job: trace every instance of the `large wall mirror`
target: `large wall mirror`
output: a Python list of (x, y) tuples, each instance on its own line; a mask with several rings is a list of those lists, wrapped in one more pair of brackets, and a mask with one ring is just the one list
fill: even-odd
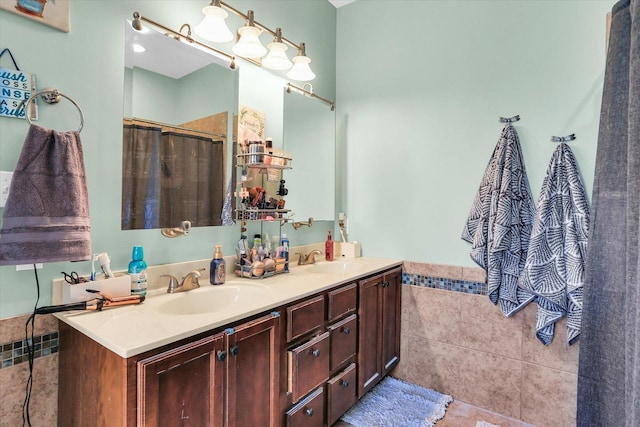
[(287, 198), (287, 206), (295, 215), (296, 220), (305, 220), (311, 216), (316, 220), (334, 220), (335, 212), (335, 112), (326, 104), (318, 100), (293, 91), (289, 93), (284, 90), (284, 111), (283, 142), (284, 150), (291, 153), (293, 158), (293, 168), (285, 173), (285, 179), (289, 192)]
[(170, 228), (179, 226), (185, 220), (191, 221), (192, 226), (215, 226), (232, 224), (233, 205), (234, 173), (233, 163), (236, 147), (236, 125), (239, 76), (237, 70), (230, 69), (227, 63), (192, 45), (148, 28), (136, 32), (128, 20), (125, 24), (125, 48), (122, 195), (122, 229)]

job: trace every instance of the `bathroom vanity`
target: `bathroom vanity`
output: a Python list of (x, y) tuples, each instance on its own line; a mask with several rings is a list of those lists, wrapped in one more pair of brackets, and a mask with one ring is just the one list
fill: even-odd
[(162, 290), (151, 292), (144, 304), (97, 312), (59, 314), (59, 425), (70, 426), (284, 426), (330, 426), (399, 362), (400, 340), (401, 261), (364, 257), (292, 268), (290, 273), (261, 280), (236, 279), (219, 286), (202, 285), (200, 289), (171, 295)]

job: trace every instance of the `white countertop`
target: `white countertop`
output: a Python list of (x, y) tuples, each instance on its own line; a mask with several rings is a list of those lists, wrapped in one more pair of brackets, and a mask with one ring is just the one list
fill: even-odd
[[(296, 266), (288, 273), (262, 279), (244, 279), (228, 274), (226, 284), (213, 286), (201, 280), (201, 288), (175, 294), (167, 294), (165, 289), (150, 291), (143, 304), (106, 309), (100, 312), (65, 312), (56, 314), (57, 318), (124, 358), (130, 357), (234, 322), (279, 307), (288, 303), (322, 291), (402, 264), (400, 260), (366, 257), (336, 260), (332, 263), (324, 261), (308, 266)], [(241, 302), (227, 303), (216, 307), (211, 295), (228, 296), (241, 293)], [(349, 263), (342, 272), (328, 272), (322, 270), (326, 264)], [(177, 314), (185, 301), (195, 304), (193, 312)]]

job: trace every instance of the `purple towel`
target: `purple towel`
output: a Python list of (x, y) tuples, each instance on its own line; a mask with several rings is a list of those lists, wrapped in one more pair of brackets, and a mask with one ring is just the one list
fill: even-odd
[(10, 265), (65, 261), (76, 261), (89, 260), (91, 256), (89, 207), (82, 147), (78, 131), (60, 132), (31, 124), (14, 172), (7, 201), (3, 213), (3, 222), (0, 231), (0, 265)]

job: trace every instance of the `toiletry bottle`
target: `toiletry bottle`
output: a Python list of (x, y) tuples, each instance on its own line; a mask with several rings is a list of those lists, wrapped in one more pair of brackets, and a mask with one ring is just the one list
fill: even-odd
[(327, 239), (325, 243), (325, 257), (326, 261), (333, 261), (334, 259), (334, 247), (332, 239), (331, 230), (329, 230), (328, 233)]
[(284, 233), (283, 233), (281, 238), (282, 256), (285, 260), (284, 271), (289, 271), (289, 241), (286, 234)]
[(273, 144), (273, 140), (271, 137), (267, 137), (265, 143), (265, 150), (264, 163), (268, 165), (272, 163)]
[(210, 264), (210, 283), (213, 285), (220, 285), (225, 283), (226, 275), (225, 263), (221, 249), (221, 245), (215, 245), (215, 249), (214, 253), (213, 258)]
[(258, 248), (262, 245), (262, 241), (261, 236), (260, 234), (254, 234), (253, 245), (253, 247)]
[(131, 294), (145, 296), (147, 289), (147, 264), (144, 260), (144, 254), (142, 246), (133, 246), (132, 259), (128, 266), (128, 273), (131, 279)]

